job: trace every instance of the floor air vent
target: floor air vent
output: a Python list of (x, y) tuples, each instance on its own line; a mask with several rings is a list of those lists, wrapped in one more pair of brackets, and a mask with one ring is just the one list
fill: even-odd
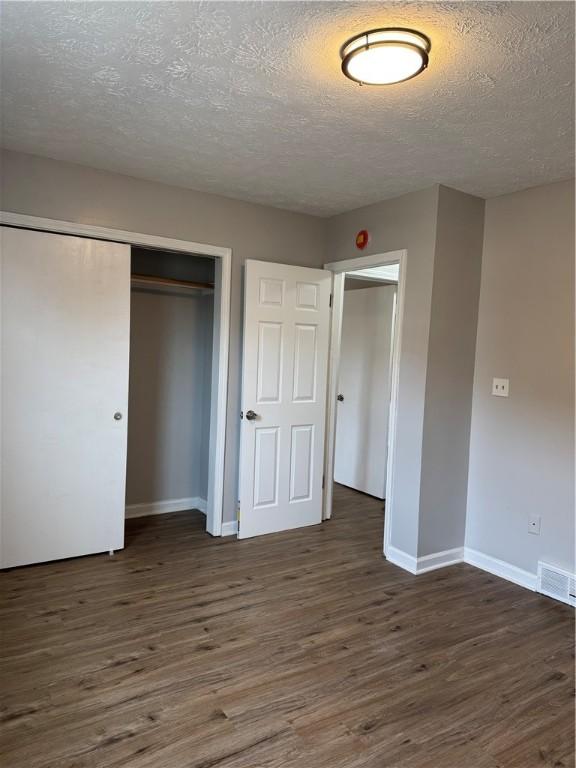
[(538, 565), (537, 584), (537, 591), (545, 595), (561, 601), (576, 607), (576, 579), (575, 575), (558, 568), (539, 561)]

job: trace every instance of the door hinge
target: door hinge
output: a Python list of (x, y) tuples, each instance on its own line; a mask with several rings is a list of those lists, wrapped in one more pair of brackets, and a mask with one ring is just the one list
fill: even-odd
[(322, 489), (326, 488), (325, 487), (325, 475), (323, 475), (322, 480)]
[(329, 307), (331, 308), (333, 304), (333, 295), (331, 292), (329, 299)]

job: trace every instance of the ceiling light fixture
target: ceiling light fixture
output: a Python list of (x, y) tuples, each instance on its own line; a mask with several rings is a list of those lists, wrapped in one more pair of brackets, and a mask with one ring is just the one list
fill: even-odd
[(400, 82), (413, 78), (427, 67), (431, 42), (425, 35), (413, 30), (401, 28), (382, 28), (368, 31), (355, 36), (346, 42), (341, 48), (342, 70), (347, 77), (361, 84), (384, 85)]

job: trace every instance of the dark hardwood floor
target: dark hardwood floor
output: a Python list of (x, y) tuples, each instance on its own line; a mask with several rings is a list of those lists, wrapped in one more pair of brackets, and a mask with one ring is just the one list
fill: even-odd
[(524, 768), (574, 765), (573, 628), (571, 609), (463, 564), (415, 578), (382, 559), (382, 504), (373, 499), (337, 486), (334, 518), (322, 526), (243, 541), (209, 538), (199, 514), (182, 513), (130, 521), (124, 552), (12, 570), (1, 575), (2, 768)]

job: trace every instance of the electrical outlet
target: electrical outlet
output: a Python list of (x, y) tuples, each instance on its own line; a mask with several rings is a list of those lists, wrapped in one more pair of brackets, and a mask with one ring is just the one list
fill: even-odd
[(509, 379), (501, 378), (493, 378), (492, 391), (492, 395), (502, 397), (509, 397)]
[(535, 535), (539, 535), (541, 527), (541, 518), (539, 515), (531, 514), (528, 521), (528, 532)]

